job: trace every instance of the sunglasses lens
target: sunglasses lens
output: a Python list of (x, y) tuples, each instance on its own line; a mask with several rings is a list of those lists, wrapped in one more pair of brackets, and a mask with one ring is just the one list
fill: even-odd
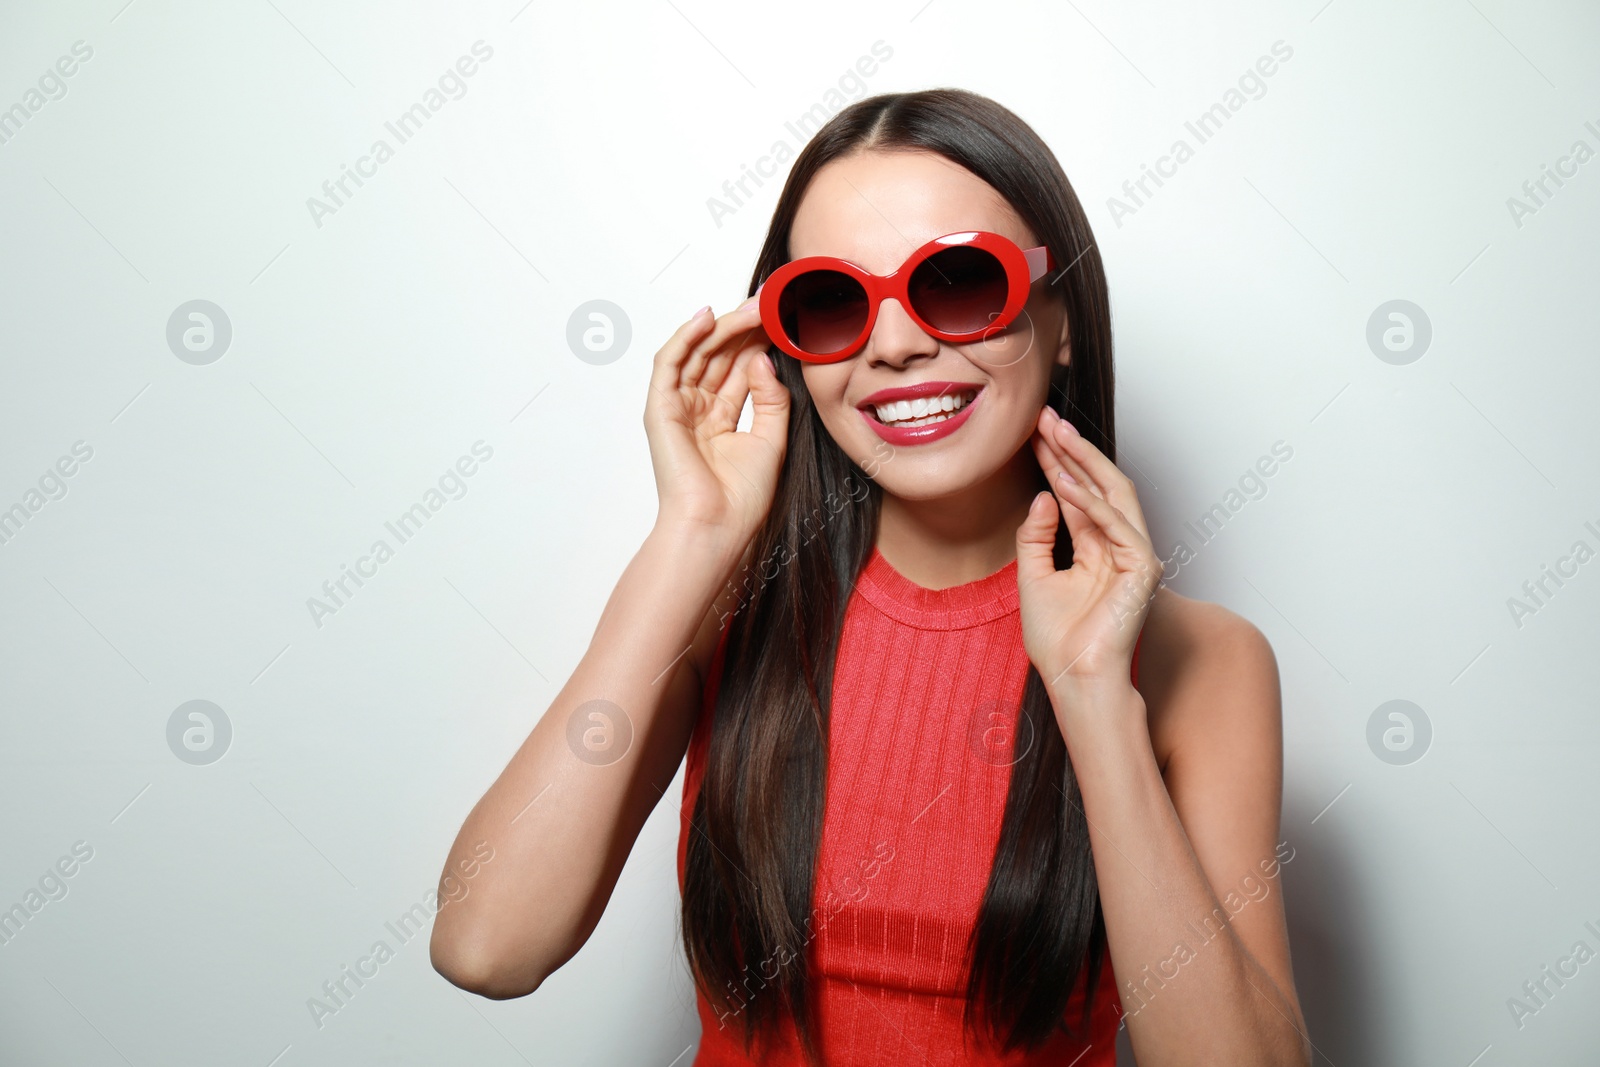
[(857, 280), (841, 272), (829, 270), (811, 270), (798, 275), (787, 284), (779, 296), (779, 316), (783, 329), (797, 346), (806, 352), (819, 356), (833, 355), (842, 351), (860, 335), (868, 317), (868, 301), (866, 292)]
[(975, 333), (991, 326), (1006, 306), (1009, 280), (1002, 264), (991, 252), (968, 246), (956, 246), (941, 250), (924, 260), (914, 271), (909, 281), (909, 299), (919, 315), (935, 329), (949, 333)]

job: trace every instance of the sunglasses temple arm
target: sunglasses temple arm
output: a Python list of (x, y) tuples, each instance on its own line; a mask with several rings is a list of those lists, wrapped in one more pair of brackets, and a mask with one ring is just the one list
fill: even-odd
[(1036, 281), (1055, 265), (1047, 245), (1025, 250), (1024, 255), (1029, 266), (1029, 273), (1030, 281)]

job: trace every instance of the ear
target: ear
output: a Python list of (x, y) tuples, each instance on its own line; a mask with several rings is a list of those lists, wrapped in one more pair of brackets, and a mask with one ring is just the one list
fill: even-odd
[(1070, 364), (1070, 319), (1064, 308), (1061, 318), (1061, 327), (1058, 339), (1058, 349), (1056, 359), (1058, 365), (1066, 366)]

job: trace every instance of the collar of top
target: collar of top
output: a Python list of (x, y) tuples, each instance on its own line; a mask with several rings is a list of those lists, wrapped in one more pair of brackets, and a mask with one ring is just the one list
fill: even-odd
[(896, 571), (874, 544), (857, 583), (857, 589), (865, 599), (891, 618), (922, 629), (952, 630), (978, 626), (1019, 610), (1016, 559), (1009, 561), (998, 571), (972, 582), (937, 590), (923, 587)]

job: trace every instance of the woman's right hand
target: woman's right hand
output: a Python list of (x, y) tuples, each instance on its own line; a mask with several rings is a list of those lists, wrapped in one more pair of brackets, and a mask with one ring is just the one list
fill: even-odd
[[(765, 352), (770, 342), (762, 326), (756, 304), (749, 303), (716, 319), (704, 309), (680, 327), (655, 356), (644, 420), (659, 496), (658, 525), (690, 527), (724, 541), (730, 552), (742, 551), (771, 507), (786, 447), (791, 395), (778, 380)], [(747, 395), (754, 406), (751, 430), (742, 433), (736, 429)]]

